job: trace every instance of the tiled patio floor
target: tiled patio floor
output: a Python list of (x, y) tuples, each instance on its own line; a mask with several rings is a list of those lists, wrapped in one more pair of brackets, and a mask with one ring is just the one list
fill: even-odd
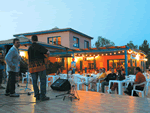
[[(63, 102), (63, 98), (57, 98), (56, 100), (55, 96), (64, 92), (53, 91), (49, 87), (46, 95), (52, 98), (52, 100), (42, 102), (34, 103), (32, 102), (36, 102), (36, 101), (33, 94), (29, 96), (25, 94), (20, 95), (20, 97), (8, 97), (1, 94), (4, 94), (5, 90), (1, 89), (0, 90), (0, 113), (149, 113), (150, 111), (150, 99), (148, 98), (147, 98), (133, 97), (125, 95), (109, 94), (104, 94), (97, 92), (79, 90), (78, 93), (80, 97), (80, 100), (74, 100), (71, 102), (67, 97)], [(21, 93), (25, 92), (24, 90), (20, 91), (21, 88), (22, 90), (22, 87), (18, 87), (15, 92), (19, 92)], [(31, 88), (31, 91), (33, 91), (32, 85), (30, 83), (29, 87)], [(22, 85), (26, 85), (24, 84), (19, 84)], [(148, 96), (149, 98), (150, 94), (149, 92), (149, 96)], [(29, 90), (25, 91), (28, 92)]]

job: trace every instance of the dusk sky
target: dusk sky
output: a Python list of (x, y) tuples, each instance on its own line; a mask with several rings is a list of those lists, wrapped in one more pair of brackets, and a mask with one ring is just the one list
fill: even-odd
[(92, 46), (100, 35), (114, 42), (116, 46), (120, 46), (125, 45), (131, 40), (134, 44), (141, 45), (146, 38), (150, 43), (150, 12), (149, 14), (150, 8), (150, 0), (74, 0), (76, 1), (68, 0), (5, 0), (1, 0), (0, 5), (0, 40), (4, 40), (12, 38), (14, 34), (39, 31), (52, 29), (57, 26), (59, 28), (72, 28), (83, 33), (95, 38), (92, 41)]

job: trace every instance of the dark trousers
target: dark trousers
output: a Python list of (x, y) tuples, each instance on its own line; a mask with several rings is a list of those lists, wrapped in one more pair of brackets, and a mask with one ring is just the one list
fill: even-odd
[(1, 69), (0, 72), (0, 84), (2, 84), (3, 73), (3, 69)]
[(85, 73), (87, 73), (87, 67), (85, 67)]
[[(103, 81), (101, 84), (101, 90), (103, 94), (105, 90), (105, 89), (106, 88), (104, 87), (109, 85), (109, 82)], [(110, 88), (114, 85), (113, 84), (112, 82)]]
[(12, 71), (8, 72), (9, 74), (9, 76), (7, 84), (6, 93), (14, 94), (15, 93), (15, 89), (16, 77), (18, 74), (18, 72), (13, 72)]
[[(128, 95), (131, 95), (133, 89), (133, 85), (132, 87), (130, 83), (127, 89), (128, 91)], [(136, 85), (135, 89), (140, 90), (142, 91), (144, 88), (145, 87), (137, 86)], [(134, 96), (138, 96), (138, 95), (134, 90), (133, 95)]]
[[(41, 98), (45, 97), (46, 93), (46, 70), (43, 71), (34, 73), (31, 73), (33, 86), (34, 90), (35, 97), (39, 97), (40, 95)], [(41, 96), (39, 93), (39, 89), (37, 85), (38, 76), (40, 77), (40, 81), (41, 85), (40, 83)]]

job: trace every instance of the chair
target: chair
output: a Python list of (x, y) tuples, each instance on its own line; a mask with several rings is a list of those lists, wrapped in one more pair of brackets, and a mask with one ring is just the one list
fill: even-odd
[[(142, 93), (142, 97), (144, 97), (145, 90), (147, 86), (147, 81), (139, 84), (135, 84), (134, 83), (132, 92), (131, 96), (133, 96), (133, 92), (135, 91), (139, 93), (140, 91)], [(143, 91), (135, 89), (136, 86), (141, 86), (139, 85), (144, 85), (144, 87)]]
[(29, 72), (26, 72), (26, 74), (22, 73), (21, 72), (22, 76), (22, 83), (24, 83), (24, 79), (27, 79), (27, 74), (28, 76), (28, 80), (31, 80), (32, 82), (32, 78)]
[(82, 82), (81, 78), (80, 78), (76, 76), (74, 76), (73, 80), (76, 85), (77, 83), (77, 90), (80, 90), (80, 85), (81, 85), (85, 82)]
[(63, 79), (67, 79), (67, 74), (60, 74), (60, 78)]
[[(46, 85), (48, 88), (48, 84), (51, 83), (52, 83), (52, 78), (51, 77), (47, 76), (46, 75), (47, 83), (46, 81)], [(49, 79), (50, 78), (50, 82)]]
[[(99, 80), (96, 85), (97, 85), (97, 92), (99, 92), (99, 87), (100, 89), (101, 85), (100, 81), (104, 80), (105, 78), (101, 79), (99, 79)], [(105, 87), (105, 89), (106, 89), (106, 88)]]

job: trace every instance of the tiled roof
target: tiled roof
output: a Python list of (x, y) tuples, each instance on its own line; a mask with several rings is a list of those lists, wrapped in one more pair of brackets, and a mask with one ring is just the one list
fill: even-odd
[[(66, 50), (64, 49), (66, 48), (58, 45), (56, 45), (49, 44), (42, 42), (36, 42), (39, 43), (41, 45), (42, 45), (48, 48), (62, 49)], [(31, 40), (25, 37), (16, 37), (20, 40), (20, 44), (23, 45), (31, 45), (32, 44)], [(13, 45), (13, 39), (15, 38), (12, 38), (12, 39), (0, 41), (0, 46), (3, 46), (8, 44), (9, 45)]]
[(54, 29), (42, 31), (32, 32), (26, 33), (16, 34), (12, 36), (16, 37), (20, 35), (28, 36), (31, 35), (43, 34), (50, 33), (62, 32), (69, 31), (79, 34), (88, 38), (93, 39), (93, 37), (87, 35), (78, 31), (71, 28), (66, 28), (62, 29)]

